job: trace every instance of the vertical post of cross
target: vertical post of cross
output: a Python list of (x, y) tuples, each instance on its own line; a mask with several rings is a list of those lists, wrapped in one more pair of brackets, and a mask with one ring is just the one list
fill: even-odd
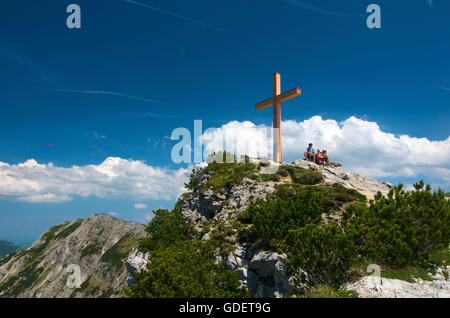
[(275, 162), (282, 163), (281, 121), (281, 103), (301, 95), (301, 89), (297, 88), (290, 90), (284, 93), (281, 93), (281, 77), (279, 73), (273, 73), (273, 96), (270, 98), (256, 104), (255, 105), (255, 110), (261, 110), (273, 106), (273, 161)]
[(281, 103), (277, 100), (277, 96), (281, 94), (281, 77), (279, 73), (273, 73), (273, 98), (274, 102), (273, 107), (273, 161), (280, 163), (282, 162), (282, 157), (281, 128)]

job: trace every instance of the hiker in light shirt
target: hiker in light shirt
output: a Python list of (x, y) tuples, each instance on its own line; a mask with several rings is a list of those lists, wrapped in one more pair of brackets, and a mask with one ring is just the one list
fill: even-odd
[(313, 148), (312, 149), (313, 144), (311, 142), (308, 146), (308, 147), (304, 153), (305, 160), (315, 161), (315, 152)]

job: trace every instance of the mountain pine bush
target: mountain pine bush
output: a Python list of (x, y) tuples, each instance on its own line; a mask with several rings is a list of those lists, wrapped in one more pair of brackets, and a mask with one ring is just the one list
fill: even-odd
[(135, 274), (138, 282), (125, 291), (127, 297), (140, 298), (152, 298), (179, 297), (183, 298), (200, 297), (245, 297), (249, 294), (246, 289), (241, 289), (237, 273), (227, 268), (224, 262), (215, 263), (217, 250), (217, 246), (213, 240), (204, 242), (199, 239), (198, 234), (194, 229), (192, 222), (183, 218), (180, 207), (178, 205), (171, 211), (161, 209), (154, 212), (155, 216), (146, 228), (150, 236), (141, 241), (140, 250), (150, 252), (150, 262), (147, 270)]
[(286, 261), (286, 267), (291, 276), (300, 271), (299, 270), (305, 271), (307, 275), (300, 275), (298, 283), (304, 284), (305, 283), (324, 284), (336, 288), (340, 288), (341, 284), (347, 281), (349, 269), (356, 259), (357, 255), (355, 246), (356, 242), (352, 241), (350, 237), (346, 235), (341, 227), (336, 224), (318, 226), (309, 223), (305, 227), (290, 231), (281, 250), (291, 255)]
[(368, 207), (360, 202), (349, 205), (345, 210), (341, 222), (328, 225), (311, 223), (299, 228), (290, 230), (285, 242), (279, 250), (288, 253), (289, 257), (286, 262), (287, 267), (291, 274), (298, 273), (301, 269), (308, 274), (309, 281), (338, 288), (341, 284), (347, 281), (351, 265), (357, 262), (371, 262), (391, 268), (399, 269), (414, 266), (426, 267), (430, 259), (430, 255), (449, 245), (450, 241), (450, 204), (442, 190), (431, 192), (431, 186), (425, 186), (423, 180), (415, 185), (415, 191), (405, 191), (401, 184), (391, 190), (387, 197), (378, 193)]
[(258, 200), (250, 205), (246, 214), (251, 220), (253, 236), (262, 240), (263, 244), (273, 247), (278, 247), (290, 230), (299, 228), (311, 223), (316, 224), (320, 222), (323, 211), (320, 201), (320, 194), (310, 190), (301, 191), (297, 192), (293, 189), (285, 189), (285, 191), (279, 193), (279, 197), (262, 200)]
[(445, 197), (445, 193), (441, 190), (432, 193), (429, 184), (425, 187), (422, 180), (414, 185), (416, 191), (405, 191), (401, 184), (391, 190), (387, 197), (378, 194), (368, 207), (351, 205), (344, 211), (343, 226), (355, 241), (359, 242), (361, 253), (364, 257), (379, 264), (396, 266), (417, 265), (424, 265), (428, 260), (431, 251), (447, 246), (450, 242), (450, 203)]

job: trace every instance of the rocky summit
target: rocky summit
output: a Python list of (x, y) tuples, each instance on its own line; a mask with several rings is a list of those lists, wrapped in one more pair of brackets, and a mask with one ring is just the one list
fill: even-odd
[[(255, 173), (251, 168), (246, 173), (238, 172), (239, 177), (231, 182), (221, 182), (225, 176), (216, 176), (222, 171), (203, 169), (198, 175), (194, 175), (194, 185), (192, 191), (181, 196), (177, 203), (182, 207), (182, 214), (194, 222), (196, 229), (204, 233), (203, 240), (207, 240), (216, 233), (214, 224), (219, 224), (223, 228), (229, 228), (226, 239), (233, 245), (233, 250), (227, 257), (218, 257), (217, 261), (224, 259), (228, 267), (237, 271), (242, 286), (246, 286), (254, 297), (283, 297), (297, 293), (304, 287), (296, 281), (296, 276), (288, 276), (284, 262), (288, 256), (274, 252), (261, 250), (255, 251), (255, 247), (250, 244), (240, 243), (237, 238), (238, 234), (233, 228), (232, 224), (241, 212), (246, 210), (251, 203), (259, 199), (264, 199), (275, 192), (280, 185), (288, 186), (295, 183), (314, 184), (325, 187), (334, 187), (338, 186), (361, 193), (368, 201), (373, 199), (378, 192), (386, 196), (394, 186), (387, 182), (381, 182), (357, 173), (347, 172), (340, 166), (325, 165), (318, 165), (312, 162), (298, 159), (290, 164), (279, 164), (269, 161), (264, 164), (261, 160), (248, 158), (248, 164), (260, 166)], [(442, 275), (434, 276), (430, 274), (429, 278), (438, 282), (432, 283), (420, 279), (413, 283), (396, 280), (385, 279), (385, 285), (374, 287), (371, 276), (364, 276), (346, 289), (358, 291), (362, 297), (401, 297), (407, 295), (417, 297), (450, 297), (450, 292), (447, 277)], [(332, 220), (338, 220), (345, 204), (335, 206), (333, 213), (326, 213), (322, 216), (325, 223)], [(314, 181), (308, 180), (311, 176), (304, 172), (318, 173), (319, 179)]]

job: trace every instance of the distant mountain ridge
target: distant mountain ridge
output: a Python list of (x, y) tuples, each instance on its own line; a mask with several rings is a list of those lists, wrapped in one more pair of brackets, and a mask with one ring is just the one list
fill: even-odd
[(8, 241), (2, 240), (0, 240), (0, 258), (2, 258), (8, 255), (8, 254), (24, 248), (24, 247)]
[[(145, 233), (145, 226), (117, 219), (105, 214), (99, 214), (84, 220), (80, 219), (72, 222), (64, 222), (51, 228), (29, 247), (22, 251), (8, 255), (8, 257), (0, 260), (0, 297), (34, 297), (43, 298), (64, 297), (122, 297), (124, 288), (127, 287), (129, 274), (125, 265), (125, 260), (132, 251), (137, 248), (139, 240)], [(74, 272), (69, 269), (78, 267), (80, 275), (80, 288), (70, 288), (67, 283)]]

